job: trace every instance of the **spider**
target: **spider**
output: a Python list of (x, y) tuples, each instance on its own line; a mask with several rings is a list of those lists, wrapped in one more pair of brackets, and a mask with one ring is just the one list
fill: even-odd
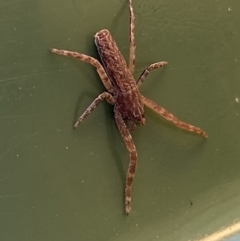
[(130, 132), (135, 129), (137, 124), (143, 126), (146, 122), (144, 112), (144, 106), (148, 107), (158, 114), (178, 127), (191, 132), (194, 132), (206, 138), (207, 138), (207, 134), (198, 127), (186, 123), (181, 121), (171, 113), (151, 100), (140, 94), (139, 88), (151, 71), (167, 65), (165, 61), (154, 63), (146, 67), (136, 82), (133, 76), (135, 67), (135, 56), (136, 48), (134, 32), (134, 21), (135, 17), (133, 11), (132, 0), (129, 0), (130, 22), (130, 30), (129, 34), (130, 40), (130, 45), (129, 64), (128, 67), (125, 60), (118, 48), (116, 43), (111, 34), (108, 30), (104, 29), (95, 34), (95, 43), (101, 60), (101, 64), (97, 59), (81, 53), (64, 50), (54, 49), (56, 48), (51, 49), (52, 52), (61, 55), (75, 58), (90, 64), (95, 67), (107, 91), (103, 92), (96, 98), (79, 118), (74, 126), (74, 128), (78, 127), (81, 122), (95, 109), (102, 100), (106, 99), (108, 103), (114, 106), (114, 115), (117, 126), (129, 152), (130, 156), (130, 161), (127, 173), (125, 192), (125, 209), (127, 214), (129, 214), (131, 210), (131, 190), (137, 163), (137, 151)]

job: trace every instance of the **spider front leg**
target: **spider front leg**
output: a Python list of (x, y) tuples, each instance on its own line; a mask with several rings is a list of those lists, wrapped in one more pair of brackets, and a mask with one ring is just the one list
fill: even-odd
[(131, 210), (131, 190), (132, 184), (136, 169), (137, 161), (137, 153), (136, 148), (133, 141), (132, 137), (121, 115), (118, 111), (119, 110), (115, 110), (115, 119), (119, 130), (125, 143), (130, 155), (130, 161), (128, 170), (127, 174), (125, 192), (125, 209), (127, 214), (129, 214)]
[(168, 64), (167, 62), (163, 61), (161, 62), (159, 62), (152, 64), (145, 69), (142, 73), (137, 81), (137, 86), (139, 87), (143, 82), (146, 78), (150, 72), (151, 71), (162, 67)]
[(206, 133), (198, 127), (192, 125), (181, 121), (179, 119), (169, 112), (162, 107), (156, 104), (156, 103), (149, 99), (141, 95), (143, 103), (149, 108), (156, 112), (158, 114), (165, 118), (167, 120), (171, 122), (178, 127), (191, 132), (194, 132), (206, 138), (208, 137)]
[(130, 45), (129, 62), (129, 68), (132, 74), (134, 74), (135, 66), (135, 58), (136, 48), (134, 32), (135, 25), (134, 22), (135, 18), (133, 10), (132, 1), (133, 0), (129, 0), (129, 4), (130, 18), (130, 27), (129, 31)]
[(99, 95), (85, 111), (78, 119), (74, 126), (74, 128), (77, 128), (80, 123), (95, 109), (102, 100), (106, 99), (110, 104), (114, 105), (115, 101), (115, 99), (112, 95), (107, 92), (103, 92), (103, 93)]
[(110, 93), (114, 93), (114, 89), (103, 67), (98, 60), (90, 56), (76, 52), (69, 51), (65, 50), (61, 50), (53, 48), (52, 47), (51, 52), (61, 55), (76, 58), (90, 64), (96, 68), (99, 75), (105, 87)]

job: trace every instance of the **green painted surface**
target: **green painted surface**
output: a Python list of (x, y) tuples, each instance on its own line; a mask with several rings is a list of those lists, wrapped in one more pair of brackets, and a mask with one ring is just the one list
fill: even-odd
[(133, 1), (136, 18), (136, 31), (137, 53), (136, 77), (151, 63), (162, 60), (170, 62), (167, 68), (151, 73), (141, 89), (142, 93), (163, 106), (185, 121), (201, 127), (210, 135), (208, 140), (178, 129), (150, 111), (146, 111), (147, 125), (136, 130), (132, 135), (138, 150), (139, 160), (133, 191), (133, 210), (129, 218), (124, 215), (123, 198), (124, 183), (129, 159), (127, 151), (114, 122), (112, 107), (103, 102), (76, 131), (72, 129), (73, 123), (91, 102), (104, 88), (94, 68), (78, 61), (50, 54), (47, 49), (54, 47), (74, 50), (97, 57), (92, 35), (105, 27), (112, 32), (124, 56), (128, 58), (128, 10), (126, 1), (112, 0), (98, 1), (92, 0), (84, 1), (0, 0), (0, 133), (0, 232), (1, 240), (37, 241), (94, 240), (106, 241), (119, 240), (187, 240), (204, 237), (231, 223), (240, 216), (240, 196), (239, 192), (240, 178), (240, 31), (240, 1), (226, 1), (190, 0), (176, 1)]

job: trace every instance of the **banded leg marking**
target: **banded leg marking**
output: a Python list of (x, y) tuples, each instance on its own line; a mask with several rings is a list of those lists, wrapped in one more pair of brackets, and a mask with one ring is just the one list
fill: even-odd
[(120, 113), (116, 111), (115, 114), (115, 119), (119, 130), (125, 143), (130, 155), (130, 161), (128, 170), (127, 174), (125, 192), (125, 209), (127, 214), (129, 214), (131, 210), (131, 190), (132, 184), (136, 169), (137, 161), (137, 153), (136, 148), (133, 141), (132, 137)]
[(147, 67), (142, 73), (137, 81), (138, 88), (141, 85), (146, 78), (150, 72), (151, 71), (162, 67), (168, 64), (167, 62), (164, 61), (160, 62), (154, 63)]
[(134, 74), (135, 66), (136, 48), (134, 32), (135, 25), (134, 22), (135, 18), (133, 10), (132, 1), (133, 0), (129, 0), (129, 4), (130, 18), (130, 30), (129, 28), (130, 45), (129, 62), (129, 68), (132, 74)]
[(110, 104), (114, 105), (115, 101), (114, 97), (109, 93), (108, 92), (104, 92), (98, 96), (84, 112), (78, 119), (74, 126), (74, 128), (77, 128), (80, 123), (95, 109), (102, 100), (106, 99)]
[(61, 50), (53, 48), (52, 47), (51, 52), (61, 55), (76, 58), (80, 60), (90, 64), (95, 67), (105, 87), (110, 93), (114, 93), (114, 89), (103, 67), (98, 60), (90, 56), (76, 52), (64, 50)]
[(142, 100), (144, 104), (145, 105), (149, 108), (156, 112), (158, 114), (165, 118), (167, 120), (171, 122), (178, 127), (185, 130), (192, 132), (194, 132), (206, 138), (208, 137), (206, 133), (201, 129), (200, 128), (187, 123), (181, 121), (171, 113), (151, 100), (143, 96), (142, 95)]

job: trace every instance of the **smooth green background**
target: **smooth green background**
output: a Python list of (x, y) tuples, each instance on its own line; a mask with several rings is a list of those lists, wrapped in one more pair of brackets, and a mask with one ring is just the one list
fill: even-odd
[(104, 241), (149, 240), (181, 240), (200, 239), (235, 221), (240, 215), (240, 36), (240, 2), (235, 0), (133, 0), (136, 22), (136, 40), (137, 46), (136, 79), (147, 65), (164, 59), (170, 63), (168, 67), (151, 73), (141, 89), (142, 93), (167, 109), (183, 120), (203, 128), (210, 135), (208, 140), (176, 128), (149, 110), (146, 110), (147, 125), (134, 131), (133, 136), (139, 155), (137, 174), (134, 182), (132, 212), (128, 218), (124, 212), (124, 186), (129, 157), (126, 148), (114, 122), (112, 107), (104, 101), (76, 131), (71, 128), (78, 117), (104, 88), (94, 68), (84, 63), (52, 54), (48, 50), (53, 47), (78, 51), (99, 58), (93, 40), (94, 34), (102, 28), (110, 29), (124, 56), (128, 58), (129, 44), (128, 34), (129, 16), (127, 0), (71, 0), (0, 0), (0, 152), (0, 239), (6, 241), (36, 241), (97, 240)]

